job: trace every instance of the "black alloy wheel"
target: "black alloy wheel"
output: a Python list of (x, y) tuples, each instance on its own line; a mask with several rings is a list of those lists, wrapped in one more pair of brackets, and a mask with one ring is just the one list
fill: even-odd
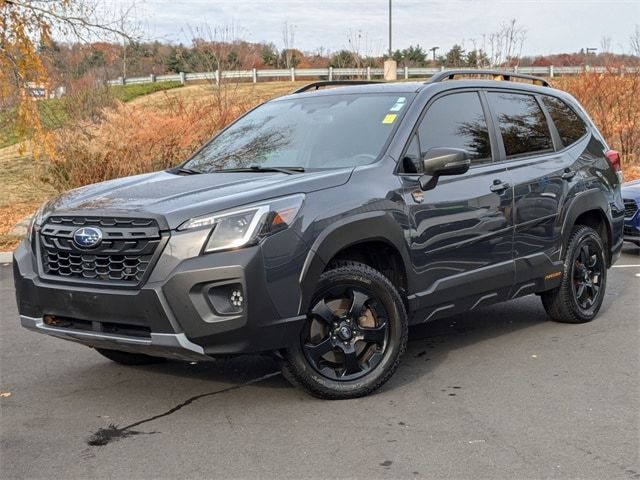
[(554, 289), (543, 292), (541, 296), (544, 308), (553, 321), (568, 323), (583, 323), (591, 321), (596, 316), (600, 309), (604, 298), (607, 278), (607, 263), (604, 244), (598, 232), (592, 228), (587, 226), (578, 225), (574, 227), (567, 246), (560, 285)]
[(329, 399), (344, 399), (367, 395), (383, 385), (394, 373), (406, 348), (408, 325), (404, 303), (396, 287), (380, 272), (364, 264), (344, 261), (335, 264), (321, 275), (298, 342), (283, 352), (284, 359), (283, 370), (284, 376), (317, 397)]
[(389, 331), (388, 314), (382, 304), (376, 300), (374, 294), (366, 289), (355, 285), (340, 285), (329, 289), (310, 311), (310, 320), (303, 331), (301, 339), (304, 353), (312, 367), (321, 374), (333, 380), (350, 380), (366, 375), (379, 364), (388, 342)]
[(573, 270), (572, 274), (574, 298), (579, 308), (586, 312), (597, 303), (602, 290), (600, 283), (604, 266), (601, 250), (598, 252), (598, 245), (591, 239), (585, 239), (580, 245), (575, 259), (573, 263)]

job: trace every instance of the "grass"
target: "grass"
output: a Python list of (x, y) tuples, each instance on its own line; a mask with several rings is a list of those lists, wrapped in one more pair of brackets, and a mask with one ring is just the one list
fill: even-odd
[[(20, 155), (17, 134), (10, 143), (6, 141), (0, 144), (0, 170), (3, 174), (0, 178), (0, 190), (3, 194), (0, 198), (0, 251), (8, 251), (16, 247), (22, 237), (9, 234), (16, 223), (34, 212), (41, 203), (56, 194), (55, 189), (41, 177), (41, 168), (35, 161), (27, 148), (25, 153)], [(160, 82), (156, 84), (132, 85), (113, 87), (118, 98), (138, 108), (145, 109), (163, 108), (167, 103), (167, 96), (183, 99), (188, 103), (209, 97), (215, 93), (215, 85), (192, 85), (181, 88), (179, 82)], [(252, 96), (257, 102), (288, 93), (306, 82), (267, 82), (260, 84), (240, 84), (229, 91), (231, 95)], [(43, 119), (50, 128), (57, 128), (64, 125), (66, 120), (60, 99), (41, 101)], [(158, 86), (165, 87), (158, 90)], [(0, 130), (0, 134), (6, 133)]]
[(166, 90), (182, 87), (182, 84), (178, 81), (166, 81), (162, 82), (150, 83), (143, 84), (121, 85), (110, 87), (114, 97), (123, 102), (129, 102), (139, 97)]
[[(68, 115), (65, 106), (64, 99), (56, 98), (57, 99), (41, 100), (37, 101), (38, 112), (42, 123), (45, 129), (52, 130), (60, 127), (68, 122)], [(21, 140), (15, 123), (16, 111), (15, 110), (7, 112), (0, 113), (0, 148), (4, 148), (16, 144)]]
[[(63, 126), (69, 122), (69, 117), (67, 105), (68, 97), (63, 97), (36, 101), (42, 124), (46, 130), (54, 130)], [(123, 102), (129, 102), (140, 97), (161, 91), (182, 87), (181, 82), (171, 81), (166, 82), (162, 82), (143, 84), (136, 84), (111, 87), (111, 92), (115, 98)], [(15, 121), (16, 111), (12, 111), (0, 113), (0, 148), (3, 148), (14, 145), (22, 140), (17, 129)]]
[(0, 170), (2, 174), (0, 185), (3, 194), (0, 198), (0, 251), (13, 250), (21, 238), (9, 233), (15, 224), (35, 211), (41, 203), (55, 194), (53, 187), (43, 182), (39, 175), (38, 167), (29, 152), (21, 155), (18, 150), (18, 145), (0, 149)]

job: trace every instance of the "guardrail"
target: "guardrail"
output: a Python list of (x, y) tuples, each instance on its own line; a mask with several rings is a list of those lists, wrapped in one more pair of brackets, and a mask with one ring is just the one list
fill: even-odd
[[(176, 74), (152, 75), (141, 77), (122, 77), (106, 82), (110, 85), (117, 85), (138, 84), (169, 81), (179, 81), (184, 84), (191, 81), (214, 81), (218, 83), (222, 79), (246, 79), (256, 83), (260, 80), (280, 80), (284, 79), (294, 81), (301, 79), (318, 78), (332, 80), (347, 77), (371, 80), (384, 77), (384, 72), (382, 68), (339, 68), (327, 67), (329, 68), (281, 69), (260, 69), (187, 73), (181, 72)], [(639, 67), (617, 67), (561, 66), (550, 66), (518, 67), (499, 68), (501, 70), (552, 78), (556, 76), (573, 75), (585, 72), (610, 73), (620, 74), (640, 72)], [(406, 67), (397, 69), (398, 79), (409, 79), (417, 77), (426, 78), (445, 70), (445, 68), (421, 67)]]

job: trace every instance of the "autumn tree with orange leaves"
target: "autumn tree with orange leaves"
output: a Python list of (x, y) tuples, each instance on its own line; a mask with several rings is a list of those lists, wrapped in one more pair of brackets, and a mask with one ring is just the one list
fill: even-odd
[(29, 96), (29, 90), (35, 86), (49, 87), (49, 78), (42, 53), (49, 45), (53, 36), (85, 41), (99, 37), (120, 38), (129, 38), (124, 30), (125, 20), (132, 12), (133, 6), (116, 14), (102, 9), (98, 0), (0, 0), (0, 122), (14, 122), (15, 130), (22, 139), (32, 139), (36, 156), (47, 152), (51, 144), (50, 134), (43, 128), (36, 102)]

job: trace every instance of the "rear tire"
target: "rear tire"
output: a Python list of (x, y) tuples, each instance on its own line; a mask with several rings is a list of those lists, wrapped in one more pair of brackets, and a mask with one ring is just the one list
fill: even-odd
[(158, 363), (165, 361), (167, 359), (160, 357), (156, 357), (143, 354), (127, 352), (116, 350), (97, 348), (95, 348), (96, 351), (110, 360), (123, 365), (144, 365)]
[(567, 248), (560, 287), (542, 293), (541, 297), (544, 308), (553, 321), (566, 323), (585, 323), (594, 319), (602, 304), (606, 288), (607, 272), (603, 241), (595, 230), (587, 226), (577, 225), (573, 230)]
[(298, 342), (284, 353), (283, 374), (315, 397), (327, 399), (346, 399), (368, 395), (384, 384), (394, 373), (406, 348), (408, 333), (408, 323), (404, 304), (396, 288), (384, 275), (369, 266), (354, 262), (340, 262), (336, 267), (323, 273), (318, 283), (307, 319)]

